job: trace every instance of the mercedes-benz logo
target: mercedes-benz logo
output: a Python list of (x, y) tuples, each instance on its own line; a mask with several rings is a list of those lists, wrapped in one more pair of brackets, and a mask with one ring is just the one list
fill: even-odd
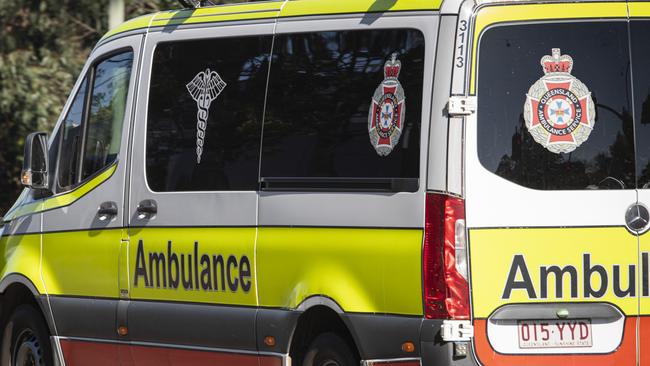
[(643, 205), (639, 204), (633, 204), (628, 208), (625, 216), (626, 222), (627, 227), (632, 231), (636, 232), (640, 232), (647, 228), (648, 224), (650, 221), (650, 213), (647, 208)]

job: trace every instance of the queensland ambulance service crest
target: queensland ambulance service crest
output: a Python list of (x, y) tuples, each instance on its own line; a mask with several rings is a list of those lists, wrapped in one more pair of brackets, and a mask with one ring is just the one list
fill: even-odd
[(401, 68), (401, 63), (397, 58), (397, 54), (394, 53), (384, 66), (384, 80), (375, 91), (369, 112), (368, 125), (370, 140), (377, 153), (381, 156), (386, 156), (390, 154), (398, 142), (402, 133), (405, 110), (405, 93), (398, 79)]
[(217, 72), (211, 71), (209, 68), (204, 71), (199, 72), (186, 86), (188, 91), (197, 104), (197, 133), (196, 144), (197, 164), (200, 164), (205, 140), (205, 136), (209, 114), (210, 105), (218, 96), (227, 85), (221, 78)]
[(537, 142), (553, 153), (568, 153), (573, 151), (587, 140), (594, 127), (595, 119), (595, 107), (589, 89), (579, 80), (571, 74), (573, 66), (573, 59), (568, 55), (561, 55), (560, 49), (554, 48), (551, 55), (544, 56), (541, 60), (541, 65), (545, 74), (529, 88), (524, 108), (524, 117), (528, 131)]

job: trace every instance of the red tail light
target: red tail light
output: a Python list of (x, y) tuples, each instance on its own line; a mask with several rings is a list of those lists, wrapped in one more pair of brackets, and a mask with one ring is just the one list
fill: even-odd
[(423, 257), (425, 314), (426, 318), (443, 319), (469, 319), (469, 294), (467, 261), (467, 249), (465, 237), (465, 214), (464, 203), (462, 199), (439, 194), (426, 194), (425, 226)]

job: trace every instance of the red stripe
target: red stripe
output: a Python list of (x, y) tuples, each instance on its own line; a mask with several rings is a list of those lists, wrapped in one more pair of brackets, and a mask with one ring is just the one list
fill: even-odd
[(81, 341), (61, 340), (61, 345), (65, 360), (67, 366), (81, 366), (85, 365), (100, 366), (131, 365), (147, 365), (156, 366), (169, 365), (180, 366), (203, 365), (246, 366), (282, 366), (282, 361), (281, 357), (267, 356), (260, 356), (252, 354), (242, 354), (156, 347)]
[(650, 366), (650, 348), (646, 345), (650, 344), (650, 317), (646, 316), (642, 316), (639, 318), (640, 324), (639, 329), (640, 357), (640, 366)]

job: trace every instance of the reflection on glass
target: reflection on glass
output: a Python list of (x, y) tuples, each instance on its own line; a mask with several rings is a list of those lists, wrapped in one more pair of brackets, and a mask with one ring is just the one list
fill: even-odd
[[(265, 119), (261, 172), (261, 177), (342, 178), (419, 178), (420, 134), (425, 45), (422, 33), (411, 29), (387, 29), (385, 30), (325, 32), (280, 35), (276, 38)], [(388, 156), (379, 156), (370, 140), (368, 125), (369, 111), (375, 91), (384, 79), (384, 65), (394, 52), (402, 64), (399, 79), (405, 93), (405, 113), (404, 126), (398, 143)]]
[[(154, 53), (147, 122), (146, 171), (148, 185), (152, 190), (161, 192), (184, 191), (253, 190), (257, 188), (259, 164), (259, 149), (264, 98), (271, 41), (270, 35), (257, 37), (225, 38), (159, 44)], [(197, 103), (186, 87), (199, 73), (207, 69), (216, 72), (226, 85), (203, 113), (207, 113), (200, 163), (197, 162), (197, 122), (199, 110)]]
[(121, 139), (126, 102), (133, 59), (133, 52), (126, 52), (106, 59), (96, 66), (90, 105), (90, 112), (88, 117), (84, 156), (82, 180), (98, 171), (114, 162), (117, 158)]
[[(634, 130), (631, 112), (631, 96), (627, 28), (625, 22), (595, 22), (591, 23), (536, 24), (501, 26), (489, 30), (481, 37), (477, 86), (478, 104), (478, 147), (479, 159), (485, 168), (506, 179), (526, 187), (546, 190), (629, 189), (634, 187)], [(523, 107), (528, 89), (542, 74), (540, 59), (551, 52), (551, 48), (559, 48), (572, 57), (574, 62), (572, 74), (590, 89), (596, 108), (595, 126), (588, 140), (571, 153), (552, 153), (536, 142), (527, 130), (523, 116)]]
[(66, 117), (63, 122), (61, 131), (62, 135), (60, 145), (60, 149), (58, 165), (58, 190), (65, 190), (77, 183), (77, 175), (80, 145), (82, 138), (82, 123), (87, 83), (87, 79), (84, 78), (71, 106)]

